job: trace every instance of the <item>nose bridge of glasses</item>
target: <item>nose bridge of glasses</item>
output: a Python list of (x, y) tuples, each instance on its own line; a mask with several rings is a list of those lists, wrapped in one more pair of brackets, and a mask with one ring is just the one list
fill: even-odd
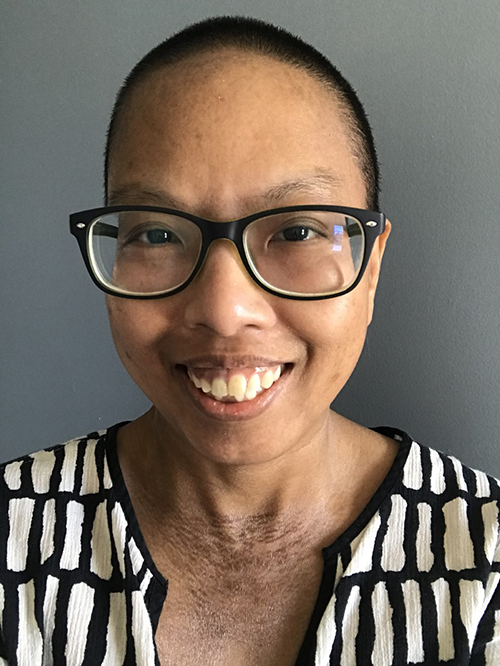
[(241, 233), (241, 225), (240, 221), (220, 222), (209, 221), (207, 220), (204, 227), (204, 232), (206, 236), (207, 245), (215, 240), (224, 239), (231, 241), (237, 246), (239, 245), (239, 237)]
[(209, 220), (204, 220), (203, 228), (205, 252), (199, 271), (203, 271), (206, 266), (209, 257), (217, 247), (222, 248), (226, 247), (232, 257), (236, 262), (241, 272), (248, 276), (248, 271), (245, 265), (244, 250), (242, 240), (242, 231), (246, 225), (244, 221), (238, 220), (227, 222), (217, 222)]
[(245, 271), (244, 261), (242, 254), (244, 251), (241, 240), (242, 228), (241, 221), (217, 222), (206, 220), (203, 228), (204, 236), (205, 255), (201, 266), (206, 264), (208, 254), (212, 248), (214, 241), (218, 241), (215, 246), (226, 246), (233, 255), (237, 259), (241, 269)]
[[(241, 271), (245, 273), (247, 272), (239, 249), (234, 241), (224, 236), (214, 238), (207, 242), (205, 254), (201, 265), (199, 269), (201, 271), (205, 268), (210, 258), (215, 257), (216, 264), (220, 265), (222, 257), (231, 257), (236, 263)], [(223, 254), (220, 253), (222, 249)]]

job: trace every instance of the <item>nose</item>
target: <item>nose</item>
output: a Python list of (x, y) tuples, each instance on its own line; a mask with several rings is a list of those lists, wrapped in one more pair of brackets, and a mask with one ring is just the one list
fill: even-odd
[(189, 286), (182, 293), (187, 303), (184, 312), (186, 326), (190, 328), (202, 326), (207, 327), (222, 337), (228, 337), (236, 335), (248, 327), (260, 329), (270, 328), (274, 325), (276, 317), (270, 301), (273, 297), (258, 286), (248, 274), (233, 243), (227, 240), (216, 240), (211, 244), (200, 272)]

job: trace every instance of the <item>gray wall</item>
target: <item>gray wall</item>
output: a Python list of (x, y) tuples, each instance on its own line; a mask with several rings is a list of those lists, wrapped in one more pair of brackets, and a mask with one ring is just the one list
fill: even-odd
[(7, 459), (140, 414), (148, 404), (119, 364), (110, 338), (102, 294), (89, 281), (67, 226), (68, 212), (102, 204), (101, 159), (106, 124), (116, 89), (138, 58), (166, 36), (197, 19), (221, 13), (242, 13), (270, 20), (300, 34), (325, 52), (355, 85), (366, 105), (378, 140), (383, 176), (382, 207), (394, 224), (385, 260), (374, 319), (362, 359), (351, 381), (335, 403), (340, 412), (366, 425), (389, 424), (408, 430), (417, 440), (460, 457), (464, 462), (500, 476), (500, 457), (498, 452), (500, 361), (499, 219), (500, 127), (500, 25), (498, 0), (417, 0), (340, 1), (267, 0), (176, 2), (161, 0), (122, 1), (3, 0), (0, 12), (0, 209), (1, 213), (0, 272), (1, 313), (0, 342), (0, 459)]

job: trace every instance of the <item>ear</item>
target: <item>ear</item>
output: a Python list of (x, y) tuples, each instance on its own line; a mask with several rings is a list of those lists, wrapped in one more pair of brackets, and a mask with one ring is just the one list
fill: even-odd
[(384, 232), (376, 239), (370, 258), (368, 268), (367, 266), (368, 280), (368, 317), (367, 326), (371, 323), (373, 317), (374, 301), (380, 273), (382, 259), (384, 254), (387, 241), (391, 232), (392, 226), (388, 219), (386, 220)]

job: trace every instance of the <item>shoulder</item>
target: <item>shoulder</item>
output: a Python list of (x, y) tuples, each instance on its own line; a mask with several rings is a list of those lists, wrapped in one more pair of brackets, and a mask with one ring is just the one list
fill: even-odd
[(431, 538), (435, 544), (441, 543), (448, 569), (460, 569), (472, 567), (481, 561), (486, 571), (492, 566), (497, 570), (500, 562), (500, 482), (492, 476), (467, 466), (455, 457), (433, 448), (411, 441), (400, 484), (401, 494), (407, 501), (416, 507), (418, 529), (423, 531), (425, 523), (429, 525)]
[(430, 497), (440, 497), (447, 501), (459, 497), (471, 503), (483, 504), (483, 501), (500, 501), (500, 481), (482, 471), (469, 467), (452, 455), (446, 454), (439, 450), (419, 443), (410, 439), (408, 454), (403, 472), (403, 483), (406, 488), (417, 490), (422, 489), (428, 493)]
[(75, 438), (64, 443), (40, 450), (0, 464), (0, 502), (3, 504), (11, 499), (53, 497), (61, 493), (85, 495), (96, 492), (102, 487), (109, 487), (111, 482), (105, 461), (105, 452), (108, 435), (113, 429), (96, 431), (84, 436)]
[[(107, 461), (110, 428), (23, 456), (0, 465), (0, 578), (3, 584), (17, 575), (38, 577), (42, 566), (53, 572), (59, 568), (74, 569), (79, 568), (80, 552), (87, 544), (89, 526), (99, 519), (98, 528), (105, 523), (106, 512), (98, 508), (107, 506), (113, 493), (113, 487)], [(104, 527), (99, 533), (104, 534)]]
[(417, 441), (405, 431), (390, 426), (380, 426), (371, 429), (401, 443), (395, 466), (402, 472), (401, 479), (403, 487), (409, 490), (419, 491), (432, 497), (448, 499), (455, 497), (461, 497), (470, 501), (474, 499), (500, 501), (500, 480), (482, 471), (469, 467), (452, 455), (443, 453), (438, 446), (433, 447)]
[(467, 568), (481, 562), (485, 571), (492, 566), (500, 569), (500, 482), (494, 477), (464, 464), (459, 459), (440, 450), (417, 442), (406, 432), (394, 428), (380, 427), (376, 431), (400, 441), (400, 450), (387, 481), (390, 489), (390, 503), (383, 506), (387, 520), (403, 524), (408, 540), (416, 539), (414, 545), (417, 551), (423, 546), (440, 554), (448, 569)]

